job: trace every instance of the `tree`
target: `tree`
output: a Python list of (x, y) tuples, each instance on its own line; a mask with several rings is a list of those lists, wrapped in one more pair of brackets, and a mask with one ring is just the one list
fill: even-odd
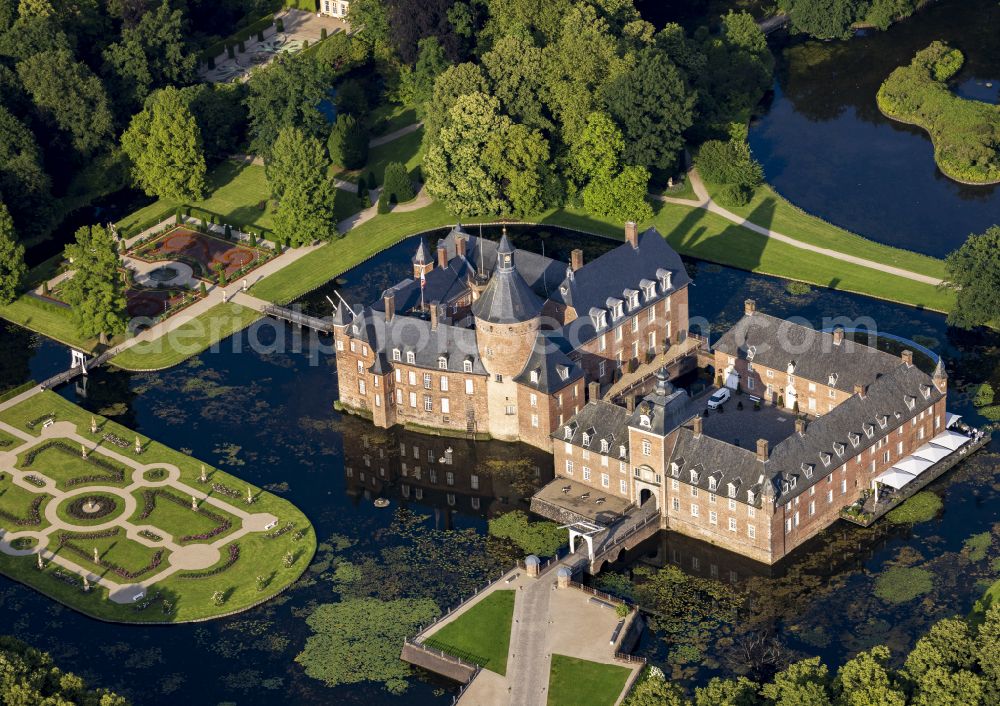
[(460, 97), (474, 93), (488, 94), (488, 85), (481, 69), (477, 64), (464, 63), (449, 67), (435, 80), (431, 101), (426, 105), (424, 120), (424, 146), (428, 146), (434, 142), (451, 109)]
[(415, 106), (419, 114), (423, 114), (425, 103), (431, 98), (435, 80), (450, 65), (436, 36), (419, 40), (419, 55), (413, 70), (404, 73), (401, 89), (404, 104)]
[(23, 239), (47, 232), (52, 219), (50, 187), (50, 180), (43, 167), (41, 153), (31, 132), (0, 104), (0, 200), (7, 204), (16, 230)]
[(834, 682), (834, 691), (837, 695), (837, 706), (906, 706), (906, 695), (896, 684), (893, 676), (886, 667), (890, 658), (890, 652), (887, 647), (879, 645), (866, 652), (862, 652), (841, 666)]
[(632, 67), (614, 78), (602, 87), (601, 92), (607, 111), (621, 129), (625, 140), (624, 158), (627, 163), (652, 168), (666, 169), (674, 165), (684, 145), (682, 133), (692, 125), (694, 114), (695, 94), (689, 89), (677, 68), (664, 52), (653, 47), (648, 47), (640, 51)]
[(403, 693), (407, 688), (407, 678), (411, 673), (411, 667), (399, 659), (399, 646), (404, 639), (441, 614), (437, 606), (431, 599), (403, 599), (383, 601), (372, 598), (352, 598), (342, 602), (319, 605), (306, 620), (313, 633), (307, 639), (303, 651), (296, 656), (296, 662), (302, 664), (306, 674), (331, 686), (372, 681), (382, 682), (390, 693)]
[(525, 40), (512, 36), (504, 36), (497, 40), (490, 51), (483, 55), (482, 64), (488, 74), (494, 95), (498, 98), (505, 112), (518, 122), (540, 130), (547, 136), (555, 135), (555, 123), (552, 111), (552, 99), (547, 80), (548, 62), (545, 51)]
[(7, 304), (15, 299), (27, 270), (24, 260), (24, 246), (17, 242), (13, 221), (5, 205), (0, 201), (0, 304)]
[(127, 327), (126, 303), (123, 279), (120, 272), (120, 259), (117, 241), (111, 233), (101, 226), (81, 227), (76, 233), (76, 242), (67, 246), (65, 252), (75, 275), (64, 284), (64, 298), (71, 308), (73, 319), (79, 334), (88, 337), (100, 335), (123, 333)]
[(625, 701), (623, 706), (690, 706), (690, 702), (683, 696), (683, 692), (677, 685), (667, 681), (659, 668), (649, 667), (644, 676), (631, 692)]
[(249, 82), (249, 91), (246, 100), (250, 121), (251, 152), (267, 158), (280, 130), (285, 127), (295, 127), (315, 138), (325, 137), (329, 128), (327, 120), (319, 111), (317, 107), (328, 95), (329, 86), (323, 74), (311, 63), (308, 55), (287, 56), (283, 55), (270, 65), (266, 71), (255, 72)]
[(376, 58), (384, 60), (394, 58), (394, 50), (390, 40), (389, 31), (388, 15), (383, 0), (354, 0), (349, 4), (348, 17), (352, 27), (364, 28), (364, 32), (358, 32), (355, 36), (358, 42), (363, 43)]
[(86, 156), (106, 145), (113, 133), (113, 118), (107, 95), (99, 78), (93, 74), (86, 65), (75, 61), (69, 49), (62, 49), (37, 54), (17, 64), (18, 75), (40, 113), (71, 136), (73, 147)]
[(1000, 225), (994, 225), (981, 234), (972, 234), (962, 246), (946, 258), (947, 286), (956, 291), (956, 304), (948, 315), (948, 324), (966, 329), (998, 322), (1000, 318), (1000, 253)]
[(0, 640), (0, 666), (4, 675), (1, 697), (5, 704), (79, 704), (83, 706), (128, 706), (125, 698), (104, 689), (91, 690), (80, 677), (70, 672), (64, 672), (55, 663), (50, 655), (12, 637), (2, 636)]
[(265, 167), (273, 198), (279, 202), (274, 215), (274, 232), (291, 246), (297, 246), (316, 240), (326, 240), (336, 234), (336, 222), (333, 209), (335, 193), (333, 185), (326, 175), (330, 164), (322, 143), (297, 128), (288, 127), (281, 130)]
[(611, 178), (620, 168), (621, 156), (625, 148), (625, 141), (620, 129), (605, 113), (596, 112), (588, 116), (586, 125), (578, 140), (571, 145), (571, 152), (575, 165), (583, 176), (592, 179)]
[(155, 95), (147, 107), (133, 118), (129, 127), (122, 136), (122, 147), (132, 163), (132, 178), (146, 193), (175, 201), (201, 200), (204, 196), (206, 167), (200, 130), (180, 91), (171, 87), (162, 90)]
[(527, 514), (519, 510), (513, 510), (488, 521), (489, 535), (507, 539), (513, 542), (526, 554), (533, 554), (545, 557), (554, 556), (559, 549), (568, 542), (568, 533), (553, 522), (541, 521), (531, 522)]
[(466, 37), (457, 33), (449, 20), (449, 13), (456, 0), (384, 0), (387, 12), (390, 41), (403, 62), (412, 66), (418, 59), (420, 40), (434, 36), (440, 43), (447, 57), (452, 61), (461, 61), (468, 46)]
[(776, 674), (772, 682), (764, 685), (761, 690), (762, 695), (771, 701), (774, 706), (832, 706), (832, 701), (829, 694), (829, 679), (827, 667), (817, 657), (793, 663), (783, 671)]
[(991, 703), (1000, 702), (1000, 604), (995, 603), (987, 609), (982, 623), (978, 629), (976, 640), (979, 667), (984, 677), (983, 681), (986, 688), (986, 693)]
[(942, 620), (934, 624), (925, 636), (920, 638), (906, 659), (905, 670), (911, 678), (918, 679), (924, 674), (935, 667), (940, 667), (949, 672), (973, 669), (975, 662), (975, 647), (968, 623), (961, 619), (951, 618)]
[(182, 88), (181, 93), (195, 119), (201, 133), (206, 163), (210, 164), (219, 162), (231, 155), (245, 143), (248, 123), (247, 111), (244, 102), (246, 94), (245, 84), (203, 84)]
[(705, 687), (696, 688), (696, 695), (695, 702), (696, 706), (754, 706), (758, 703), (757, 690), (757, 685), (745, 677), (741, 676), (733, 679), (712, 678)]
[(385, 168), (383, 180), (383, 193), (388, 194), (388, 198), (392, 201), (397, 202), (403, 202), (411, 200), (414, 196), (413, 186), (408, 172), (403, 164), (398, 162), (390, 162)]
[(368, 161), (369, 138), (365, 125), (349, 114), (340, 114), (331, 130), (327, 145), (330, 158), (333, 163), (349, 169), (358, 169), (364, 166)]
[(183, 11), (172, 9), (168, 0), (164, 0), (156, 10), (145, 12), (134, 27), (124, 26), (121, 41), (108, 47), (104, 53), (105, 59), (118, 81), (118, 92), (132, 105), (140, 105), (153, 90), (169, 85), (184, 85), (195, 81), (198, 61), (196, 54), (189, 51), (185, 38)]
[(539, 3), (534, 0), (487, 0), (489, 19), (484, 32), (485, 36), (494, 40), (494, 46), (506, 36), (541, 45), (556, 38), (561, 27), (562, 19), (572, 4), (572, 0), (552, 0), (548, 2)]
[(532, 212), (542, 203), (542, 189), (547, 168), (548, 148), (540, 133), (518, 125), (499, 112), (499, 103), (496, 98), (478, 92), (459, 97), (449, 112), (436, 140), (430, 144), (423, 167), (428, 193), (440, 200), (451, 210), (460, 215), (510, 214)]
[(887, 29), (894, 21), (911, 15), (916, 9), (916, 0), (873, 0), (864, 20), (882, 30)]
[(615, 177), (594, 179), (583, 189), (583, 199), (585, 208), (593, 213), (611, 218), (619, 222), (634, 221), (640, 224), (652, 218), (652, 208), (645, 199), (651, 174), (644, 166), (626, 166)]
[(779, 4), (784, 6), (791, 18), (794, 29), (822, 39), (845, 38), (850, 37), (850, 26), (858, 17), (859, 9), (867, 9), (867, 4), (859, 0), (784, 0)]

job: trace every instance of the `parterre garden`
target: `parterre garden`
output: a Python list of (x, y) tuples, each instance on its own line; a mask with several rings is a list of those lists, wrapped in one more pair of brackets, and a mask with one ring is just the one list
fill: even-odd
[(302, 575), (317, 547), (310, 521), (290, 503), (106, 419), (95, 417), (50, 391), (42, 391), (0, 412), (0, 450), (10, 453), (6, 468), (0, 469), (0, 525), (5, 531), (0, 543), (0, 572), (86, 614), (116, 622), (181, 622), (206, 619), (248, 608), (276, 595)]

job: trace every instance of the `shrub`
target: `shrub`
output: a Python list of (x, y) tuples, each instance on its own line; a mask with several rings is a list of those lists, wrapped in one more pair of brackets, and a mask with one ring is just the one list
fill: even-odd
[(892, 567), (880, 575), (876, 581), (874, 592), (876, 596), (888, 602), (897, 604), (907, 602), (919, 596), (930, 592), (933, 588), (933, 574), (925, 569), (913, 567)]
[(750, 188), (741, 184), (725, 184), (719, 191), (716, 196), (716, 201), (725, 206), (743, 206), (749, 203), (752, 197), (752, 192)]
[(545, 521), (531, 522), (527, 514), (519, 510), (514, 510), (489, 521), (489, 532), (491, 536), (509, 539), (527, 554), (535, 554), (541, 556), (553, 556), (568, 540), (568, 533), (553, 522)]
[(387, 192), (384, 188), (380, 193), (378, 201), (378, 214), (384, 214), (389, 213), (391, 209), (387, 196)]
[(396, 202), (403, 202), (411, 200), (415, 196), (410, 178), (405, 166), (399, 162), (390, 162), (385, 168), (383, 180), (383, 193), (388, 193), (391, 199), (394, 197)]
[(325, 27), (321, 28), (321, 40), (323, 40), (327, 39), (328, 34), (327, 29), (328, 28)]
[(973, 403), (976, 407), (985, 407), (993, 404), (995, 397), (995, 393), (993, 387), (988, 383), (984, 382), (977, 386), (975, 391)]
[(340, 114), (331, 130), (327, 145), (331, 161), (348, 169), (357, 169), (365, 165), (368, 159), (368, 132), (362, 123), (350, 114)]
[(367, 184), (369, 189), (374, 189), (378, 187), (378, 182), (375, 175), (374, 171), (369, 171), (367, 179)]
[(275, 22), (276, 31), (279, 32), (284, 32), (284, 28), (283, 19), (281, 18), (277, 18)]
[(787, 283), (785, 288), (787, 293), (794, 296), (807, 294), (812, 291), (810, 285), (802, 282), (792, 281)]

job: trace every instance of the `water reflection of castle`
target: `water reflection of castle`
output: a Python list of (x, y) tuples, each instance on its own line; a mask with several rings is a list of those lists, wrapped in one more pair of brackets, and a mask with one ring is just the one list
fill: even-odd
[(476, 442), (464, 439), (425, 435), (396, 427), (389, 429), (378, 428), (362, 420), (346, 416), (343, 420), (343, 443), (346, 492), (353, 497), (373, 500), (382, 496), (403, 503), (412, 503), (469, 515), (488, 517), (513, 509), (527, 510), (527, 497), (554, 477), (551, 455), (528, 445), (497, 442)]

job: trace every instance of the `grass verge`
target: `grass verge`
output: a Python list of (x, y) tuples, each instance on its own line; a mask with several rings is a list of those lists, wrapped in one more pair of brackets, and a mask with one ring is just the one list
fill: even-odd
[(456, 619), (441, 628), (425, 641), (427, 645), (480, 665), (484, 668), (505, 676), (515, 598), (514, 590), (496, 590), (489, 594)]
[(139, 343), (112, 358), (110, 362), (119, 368), (135, 371), (164, 369), (177, 364), (210, 348), (219, 342), (250, 325), (261, 316), (256, 310), (233, 302), (218, 304), (201, 314), (191, 318), (167, 333), (157, 338)]
[(616, 665), (604, 664), (552, 653), (547, 702), (548, 706), (607, 706), (616, 702), (624, 687), (630, 672), (628, 668)]

